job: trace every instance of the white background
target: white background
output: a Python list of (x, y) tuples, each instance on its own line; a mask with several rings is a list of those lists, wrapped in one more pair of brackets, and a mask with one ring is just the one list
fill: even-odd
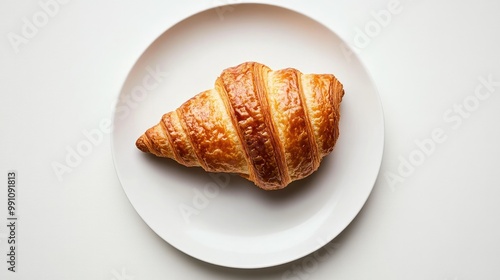
[[(362, 40), (359, 34), (374, 24), (376, 15), (390, 6), (391, 1), (259, 1), (290, 7), (316, 19), (331, 28), (356, 50), (370, 72), (378, 88), (385, 115), (385, 149), (380, 174), (369, 199), (362, 211), (345, 231), (316, 254), (281, 266), (256, 270), (230, 269), (203, 263), (178, 251), (159, 238), (139, 217), (125, 196), (114, 170), (108, 133), (61, 181), (51, 167), (54, 162), (64, 163), (69, 148), (74, 148), (85, 139), (83, 131), (97, 129), (102, 121), (111, 118), (113, 105), (127, 74), (143, 50), (167, 28), (191, 14), (218, 5), (239, 3), (243, 1), (154, 1), (56, 1), (58, 9), (21, 44), (12, 43), (14, 33), (21, 36), (23, 26), (44, 11), (39, 1), (1, 0), (0, 5), (0, 132), (0, 171), (4, 180), (0, 193), (1, 224), (0, 231), (0, 279), (357, 279), (430, 279), (442, 280), (499, 279), (500, 275), (500, 109), (500, 57), (500, 1), (399, 1), (399, 9), (388, 22)], [(12, 169), (18, 170), (18, 244), (16, 273), (7, 272), (6, 172)], [(420, 163), (418, 142), (431, 137), (434, 130), (443, 131), (444, 142), (436, 144)], [(480, 92), (489, 95), (479, 100), (474, 94), (482, 79), (491, 80), (490, 92), (484, 85)], [(410, 170), (401, 167), (404, 161), (419, 163)], [(466, 101), (462, 115), (456, 111)]]

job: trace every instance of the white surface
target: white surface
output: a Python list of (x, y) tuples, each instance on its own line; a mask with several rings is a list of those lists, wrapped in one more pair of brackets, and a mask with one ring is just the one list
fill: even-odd
[[(113, 122), (112, 148), (119, 179), (133, 206), (148, 225), (171, 245), (192, 256), (210, 263), (234, 268), (261, 268), (287, 263), (316, 251), (340, 233), (360, 211), (371, 191), (379, 170), (382, 157), (384, 129), (383, 114), (376, 88), (362, 64), (354, 57), (347, 59), (337, 47), (344, 42), (339, 37), (317, 22), (293, 11), (275, 6), (256, 4), (234, 5), (234, 10), (221, 21), (215, 16), (217, 9), (211, 9), (194, 15), (166, 31), (145, 51), (127, 78), (119, 97)], [(245, 61), (258, 61), (276, 69), (291, 67), (314, 73), (334, 73), (343, 82), (346, 93), (342, 102), (341, 135), (333, 153), (324, 159), (319, 170), (308, 179), (297, 182), (278, 192), (264, 192), (248, 181), (234, 176), (220, 174), (211, 177), (199, 168), (181, 168), (173, 161), (146, 156), (135, 147), (134, 142), (145, 130), (158, 122), (163, 114), (174, 109), (199, 92), (212, 88), (216, 78), (224, 68), (236, 65)]]
[[(491, 76), (494, 81), (500, 80), (499, 1), (402, 1), (390, 21), (362, 42), (358, 31), (373, 24), (373, 15), (388, 6), (389, 1), (325, 1), (321, 2), (287, 1), (285, 6), (297, 9), (327, 25), (357, 49), (377, 85), (383, 103), (386, 129), (384, 157), (380, 176), (366, 205), (354, 221), (335, 239), (317, 252), (295, 262), (262, 270), (227, 269), (207, 264), (185, 255), (163, 241), (138, 216), (124, 194), (114, 170), (110, 148), (110, 135), (104, 132), (102, 141), (97, 141), (88, 155), (59, 181), (51, 166), (54, 161), (64, 163), (68, 148), (74, 148), (86, 139), (82, 131), (97, 129), (110, 118), (113, 103), (128, 72), (143, 50), (166, 28), (186, 15), (226, 1), (191, 1), (185, 5), (164, 1), (69, 1), (15, 53), (7, 37), (8, 32), (21, 33), (24, 17), (29, 19), (42, 9), (36, 1), (23, 2), (3, 0), (0, 4), (0, 62), (0, 128), (2, 135), (0, 170), (17, 169), (19, 178), (18, 274), (7, 273), (6, 265), (0, 268), (0, 279), (385, 279), (498, 279), (500, 275), (500, 219), (500, 174), (499, 86), (491, 87), (494, 91), (461, 117), (448, 111), (464, 101), (473, 102), (474, 89), (481, 84), (479, 78)], [(415, 141), (430, 137), (433, 130), (441, 128), (447, 140), (437, 144), (425, 161), (392, 187), (384, 175), (390, 172), (397, 175), (401, 159), (418, 154)], [(0, 228), (0, 254), (7, 254), (6, 227)], [(0, 196), (0, 209), (6, 209), (6, 186), (4, 182)], [(223, 16), (231, 14), (231, 10), (224, 10)]]

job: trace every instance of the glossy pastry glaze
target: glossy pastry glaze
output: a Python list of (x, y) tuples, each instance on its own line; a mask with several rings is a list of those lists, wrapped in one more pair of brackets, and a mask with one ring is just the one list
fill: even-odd
[(224, 70), (216, 81), (214, 89), (205, 91), (188, 100), (177, 109), (164, 115), (159, 123), (146, 131), (135, 143), (140, 150), (160, 156), (171, 158), (186, 166), (200, 166), (208, 172), (226, 172), (237, 173), (252, 181), (262, 189), (271, 190), (284, 188), (291, 182), (308, 176), (318, 168), (322, 158), (331, 152), (339, 135), (338, 127), (340, 116), (340, 105), (344, 92), (342, 85), (332, 74), (303, 74), (297, 70), (291, 68), (273, 71), (266, 66), (255, 62), (247, 62)]

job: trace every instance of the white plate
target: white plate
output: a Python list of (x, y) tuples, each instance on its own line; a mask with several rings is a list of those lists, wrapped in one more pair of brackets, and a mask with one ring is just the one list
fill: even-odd
[[(350, 223), (360, 210), (371, 192), (380, 167), (383, 147), (383, 113), (376, 89), (367, 72), (356, 56), (346, 57), (340, 46), (343, 42), (337, 35), (317, 22), (299, 13), (279, 7), (259, 4), (240, 4), (208, 10), (191, 16), (167, 30), (145, 51), (131, 71), (124, 84), (114, 113), (112, 141), (114, 160), (119, 179), (132, 205), (148, 225), (169, 244), (198, 259), (222, 266), (241, 268), (261, 268), (285, 263), (302, 257), (320, 248), (335, 237)], [(174, 109), (189, 98), (202, 91), (213, 87), (214, 81), (223, 69), (245, 61), (258, 61), (274, 69), (293, 66), (305, 73), (334, 73), (345, 86), (345, 94), (341, 109), (340, 137), (333, 153), (324, 159), (318, 171), (306, 179), (293, 183), (284, 190), (272, 192), (262, 191), (246, 180), (234, 175), (221, 175), (211, 177), (200, 168), (187, 168), (167, 159), (161, 159), (141, 153), (135, 146), (135, 141), (145, 130), (158, 122), (164, 113)]]

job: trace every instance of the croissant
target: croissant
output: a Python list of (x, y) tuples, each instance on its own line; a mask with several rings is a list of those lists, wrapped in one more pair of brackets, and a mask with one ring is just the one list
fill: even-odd
[(246, 62), (237, 66), (225, 69), (215, 82), (215, 88), (202, 92), (188, 100), (175, 110), (164, 114), (158, 124), (150, 128), (136, 140), (137, 149), (162, 157), (170, 158), (186, 166), (200, 166), (208, 172), (221, 172), (236, 173), (251, 181), (264, 190), (275, 190), (284, 188), (293, 181), (304, 178), (317, 170), (323, 157), (331, 152), (339, 135), (340, 104), (344, 93), (343, 86), (332, 74), (303, 74), (298, 70), (291, 68), (274, 71), (262, 64), (254, 62)]

